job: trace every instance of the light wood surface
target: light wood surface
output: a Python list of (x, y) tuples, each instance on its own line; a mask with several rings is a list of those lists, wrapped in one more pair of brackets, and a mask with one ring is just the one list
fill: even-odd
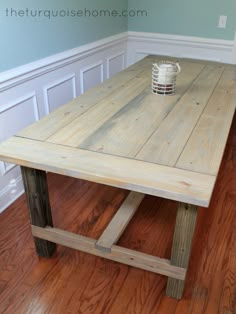
[[(188, 204), (180, 203), (178, 207), (175, 228), (174, 236), (173, 240), (171, 258), (171, 264), (177, 266), (187, 269), (188, 267), (192, 244), (192, 240), (194, 235), (195, 227), (197, 219), (197, 207)], [(171, 297), (174, 297), (181, 300), (183, 293), (185, 284), (185, 280), (178, 280), (172, 277), (173, 278), (168, 278), (166, 294)]]
[(130, 192), (126, 199), (121, 206), (118, 211), (99, 238), (95, 245), (96, 248), (109, 252), (111, 252), (112, 245), (116, 243), (124, 231), (130, 221), (134, 215), (140, 204), (145, 196), (145, 195), (140, 193), (134, 192)]
[(208, 206), (211, 193), (212, 193), (216, 177), (208, 175), (160, 165), (137, 160), (80, 149), (73, 148), (61, 145), (27, 139), (19, 137), (13, 137), (1, 145), (0, 156), (1, 159), (28, 167), (49, 171), (82, 179), (118, 187), (146, 194), (149, 194), (175, 200), (202, 206)]
[[(116, 91), (123, 88), (127, 83), (135, 77), (141, 74), (147, 67), (147, 60), (145, 63), (144, 60), (139, 63), (139, 67), (134, 65), (119, 73), (115, 76), (109, 80), (105, 81), (102, 85), (96, 86), (85, 93), (78, 98), (78, 97), (67, 104), (59, 108), (49, 115), (45, 116), (42, 120), (31, 125), (20, 132), (18, 136), (33, 138), (39, 140), (45, 140), (53, 134), (70, 123), (75, 119), (84, 113), (92, 107)], [(151, 67), (151, 60), (148, 61)], [(37, 131), (40, 127), (40, 132)]]
[(212, 93), (223, 71), (223, 66), (217, 66), (217, 67), (209, 65), (204, 68), (203, 70), (166, 118), (162, 122), (160, 126), (145, 145), (136, 158), (164, 165), (174, 166), (187, 142)]
[(225, 144), (227, 140), (229, 132), (229, 125), (231, 125), (235, 110), (236, 104), (236, 73), (234, 76), (232, 72), (224, 75), (207, 105), (195, 128), (193, 133), (181, 155), (180, 159), (177, 163), (177, 167), (194, 171), (199, 171), (203, 173), (208, 173), (212, 175), (218, 175), (219, 167), (224, 152)]
[[(172, 96), (165, 96), (153, 95), (151, 89), (151, 75), (152, 63), (159, 61), (161, 57), (149, 56), (100, 85), (95, 87), (21, 132), (12, 139), (0, 145), (0, 159), (9, 162), (20, 164), (28, 167), (65, 174), (84, 179), (128, 189), (147, 194), (155, 195), (183, 202), (208, 207), (217, 175), (219, 169), (236, 104), (235, 80), (236, 74), (236, 67), (212, 62), (182, 59), (178, 60), (182, 70), (177, 79), (177, 87), (176, 94)], [(170, 57), (171, 61), (177, 60)]]
[(114, 245), (113, 245), (110, 253), (95, 248), (96, 240), (83, 236), (77, 235), (73, 233), (50, 227), (43, 228), (31, 225), (32, 234), (36, 237), (47, 240), (78, 250), (85, 252), (108, 259), (139, 268), (167, 276), (170, 276), (177, 279), (184, 280), (186, 275), (186, 269), (179, 267), (171, 265), (169, 260), (157, 257), (139, 252)]

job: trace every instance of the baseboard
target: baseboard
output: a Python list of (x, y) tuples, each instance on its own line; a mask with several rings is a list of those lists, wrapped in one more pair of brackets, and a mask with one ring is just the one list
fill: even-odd
[(1, 199), (0, 206), (0, 213), (1, 213), (18, 198), (24, 193), (24, 189), (22, 180), (21, 176), (20, 176), (15, 179), (12, 179), (8, 185), (1, 191), (0, 192), (0, 201)]
[(197, 37), (164, 34), (141, 32), (128, 32), (128, 64), (132, 64), (143, 57), (150, 54), (171, 56), (185, 58), (189, 58), (207, 60), (228, 63), (236, 63), (234, 54), (235, 44), (235, 40), (229, 40), (209, 39)]
[(233, 64), (236, 64), (236, 31), (235, 33), (234, 41), (233, 56)]
[(13, 69), (8, 71), (2, 72), (0, 75), (0, 92), (35, 78), (56, 70), (72, 63), (74, 63), (89, 56), (99, 52), (99, 51), (107, 49), (128, 39), (128, 32), (124, 32), (119, 34), (107, 37), (103, 39), (60, 53), (51, 56)]

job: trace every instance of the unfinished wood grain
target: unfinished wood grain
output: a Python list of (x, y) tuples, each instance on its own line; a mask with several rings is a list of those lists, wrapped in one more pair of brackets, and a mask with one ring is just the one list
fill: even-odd
[(224, 68), (221, 64), (217, 66), (207, 65), (200, 74), (191, 86), (176, 105), (160, 126), (147, 142), (139, 153), (137, 154), (136, 159), (144, 160), (170, 166), (174, 166), (180, 155), (197, 122), (209, 100), (223, 72)]
[[(179, 168), (200, 172), (213, 175), (217, 175), (219, 170), (225, 147), (235, 110), (236, 106), (236, 93), (231, 93), (232, 83), (227, 85), (229, 89), (226, 86), (224, 90), (225, 82), (223, 78), (210, 100), (204, 111), (191, 136), (176, 165)], [(234, 81), (234, 91), (236, 88), (236, 80)]]
[(81, 142), (98, 128), (106, 121), (139, 94), (143, 90), (150, 84), (151, 78), (147, 74), (149, 70), (137, 77), (135, 77), (120, 88), (116, 92), (112, 94), (85, 113), (72, 121), (64, 127), (59, 130), (54, 134), (47, 139), (48, 142), (71, 146), (72, 147), (78, 147)]
[(120, 237), (137, 210), (145, 195), (140, 193), (134, 192), (130, 192), (130, 193), (125, 200), (111, 221), (102, 234), (99, 238), (95, 245), (96, 248), (102, 250), (106, 252), (111, 252), (111, 249), (112, 245), (116, 243)]
[(128, 82), (137, 76), (139, 76), (143, 71), (147, 71), (148, 67), (151, 67), (151, 62), (146, 60), (141, 60), (139, 64), (135, 64), (129, 67), (123, 71), (118, 73), (110, 79), (105, 81), (101, 84), (90, 89), (83, 94), (66, 104), (55, 110), (55, 111), (44, 117), (39, 121), (31, 125), (18, 133), (22, 137), (30, 138), (38, 140), (45, 140), (52, 135), (84, 113), (99, 102), (108, 97), (125, 86)]
[(216, 178), (212, 176), (207, 175), (140, 161), (94, 152), (43, 142), (36, 141), (18, 137), (13, 137), (0, 145), (0, 158), (11, 163), (20, 164), (25, 166), (83, 179), (99, 183), (105, 184), (143, 193), (180, 201), (201, 206), (208, 206), (211, 196)]
[[(204, 305), (192, 308), (197, 310), (206, 308), (207, 304), (220, 304), (218, 309), (215, 308), (216, 313), (234, 313), (236, 284), (235, 275), (235, 259), (236, 255), (235, 244), (235, 209), (235, 145), (236, 141), (235, 120), (226, 150), (212, 201), (208, 210), (200, 208), (195, 240), (187, 277), (186, 289), (182, 300), (177, 301), (172, 298), (165, 297), (166, 277), (133, 267), (103, 259), (61, 246), (58, 247), (58, 253), (51, 259), (38, 259), (35, 250), (29, 226), (29, 222), (25, 197), (22, 196), (0, 215), (0, 313), (34, 313), (36, 308), (40, 313), (56, 313), (79, 312), (81, 304), (96, 313), (113, 314), (127, 313), (126, 308), (128, 306), (130, 313), (139, 313), (144, 312), (146, 303), (150, 313), (157, 314), (172, 313), (176, 301), (176, 314), (190, 314), (192, 306), (198, 303)], [(86, 235), (94, 238), (101, 233), (101, 225), (105, 226), (111, 219), (111, 212), (115, 213), (122, 198), (125, 194), (119, 189), (104, 186), (64, 176), (48, 173), (48, 180), (54, 223), (60, 228)], [(141, 205), (133, 220), (126, 229), (118, 245), (163, 257), (169, 258), (173, 227), (175, 218), (176, 206), (175, 202), (148, 196)], [(222, 293), (217, 292), (221, 285)], [(224, 279), (219, 273), (225, 273)], [(102, 212), (101, 206), (107, 208)], [(232, 197), (225, 197), (228, 193)], [(103, 212), (102, 216), (97, 218)]]
[[(44, 171), (23, 167), (21, 169), (28, 206), (29, 213), (31, 224), (41, 227), (45, 227), (46, 225), (53, 226), (53, 223), (47, 185), (46, 174)], [(35, 245), (36, 249), (38, 255), (44, 257), (51, 257), (56, 250), (56, 246), (54, 243), (36, 238), (34, 238)]]
[[(191, 250), (193, 236), (194, 234), (197, 217), (197, 207), (195, 206), (180, 203), (178, 207), (176, 221), (174, 236), (172, 247), (171, 260), (171, 264), (177, 266), (182, 267), (187, 269), (188, 267)], [(173, 297), (177, 299), (181, 299), (183, 294), (185, 284), (185, 280), (177, 280), (172, 278), (168, 278), (167, 288), (166, 292), (167, 296)]]
[(224, 65), (225, 69), (221, 79), (220, 82), (217, 87), (217, 91), (222, 92), (233, 94), (236, 94), (236, 66), (234, 65)]
[(183, 64), (180, 62), (182, 69), (178, 77), (178, 87), (176, 95), (169, 97), (165, 97), (152, 94), (150, 85), (145, 91), (139, 93), (139, 95), (131, 100), (126, 106), (122, 108), (96, 130), (80, 144), (80, 148), (112, 154), (127, 157), (134, 157), (165, 118), (173, 108), (181, 97), (189, 87), (197, 76), (202, 70), (204, 66), (190, 63)]
[[(141, 70), (138, 75), (129, 77), (128, 85), (121, 90), (115, 90), (106, 97), (106, 92), (97, 104), (69, 123), (65, 122), (64, 126), (48, 139), (48, 141), (55, 141), (62, 146), (60, 150), (59, 146), (47, 146), (43, 148), (39, 142), (34, 142), (34, 148), (38, 151), (37, 155), (33, 153), (37, 163), (31, 157), (32, 149), (27, 152), (28, 156), (24, 161), (24, 165), (36, 164), (36, 168), (70, 174), (76, 177), (91, 180), (98, 182), (133, 189), (138, 192), (156, 195), (198, 205), (208, 206), (216, 175), (207, 179), (205, 185), (200, 188), (198, 178), (195, 174), (185, 172), (177, 173), (173, 172), (173, 183), (169, 183), (172, 179), (171, 173), (172, 163), (183, 149), (208, 98), (210, 91), (214, 89), (225, 66), (208, 63), (180, 61), (183, 70), (178, 78), (178, 87), (176, 96), (166, 97), (150, 95), (137, 102), (131, 99), (139, 96), (145, 88), (142, 83), (149, 85), (150, 77), (150, 66), (154, 59), (147, 58), (133, 67), (134, 72)], [(229, 86), (227, 92), (232, 91), (233, 72), (228, 67), (222, 78), (222, 87)], [(103, 151), (103, 155), (97, 155), (97, 153), (68, 150), (64, 145), (78, 145), (82, 140), (83, 149)], [(166, 156), (164, 164), (171, 162), (168, 168), (156, 168), (150, 181), (152, 163), (162, 163), (163, 156)], [(6, 161), (17, 160), (15, 146), (12, 146), (14, 158), (2, 157)], [(139, 149), (142, 151), (135, 158), (144, 160), (145, 164), (138, 163), (132, 159)], [(117, 159), (107, 154), (123, 156), (130, 158), (129, 162), (123, 159)], [(173, 97), (177, 97), (183, 92), (184, 94), (176, 105), (172, 106), (175, 101)], [(131, 168), (142, 165), (137, 176)], [(199, 75), (190, 88), (186, 87), (193, 78)], [(53, 113), (52, 124), (57, 120), (60, 125), (60, 113), (56, 119)], [(152, 96), (160, 102), (157, 110), (155, 107), (154, 100)], [(128, 104), (132, 104), (127, 112), (122, 109)], [(88, 93), (88, 100), (96, 102), (96, 99), (92, 99), (92, 95)], [(42, 152), (37, 149), (37, 145), (46, 150)], [(120, 170), (123, 163), (126, 173), (122, 170), (120, 176)], [(104, 161), (111, 162), (111, 165), (104, 166)], [(148, 173), (147, 178), (148, 183), (145, 182), (146, 168)], [(37, 134), (41, 134), (41, 128), (37, 129)], [(186, 176), (191, 178), (190, 182), (185, 180)], [(43, 158), (43, 162), (40, 162), (38, 156)], [(48, 152), (50, 157), (45, 163)], [(149, 184), (154, 181), (154, 188)], [(114, 108), (110, 102), (114, 100)], [(159, 169), (163, 170), (159, 177)], [(112, 127), (107, 128), (106, 122)], [(177, 178), (179, 173), (183, 178)], [(52, 165), (56, 159), (56, 166)], [(173, 188), (177, 183), (177, 189)], [(147, 144), (143, 145), (148, 138)], [(168, 170), (165, 175), (164, 169)], [(105, 85), (108, 90), (109, 85)], [(153, 99), (150, 104), (149, 99)], [(73, 161), (72, 165), (68, 161)], [(220, 165), (216, 163), (216, 168)], [(153, 177), (158, 175), (158, 179)], [(134, 184), (130, 181), (134, 179)]]
[(118, 262), (157, 273), (167, 276), (170, 276), (177, 279), (184, 280), (186, 275), (186, 271), (184, 268), (171, 265), (168, 260), (157, 257), (132, 250), (113, 245), (111, 253), (101, 251), (95, 248), (96, 240), (86, 237), (78, 235), (62, 230), (50, 227), (43, 228), (31, 225), (32, 234), (36, 237), (47, 240), (78, 250)]

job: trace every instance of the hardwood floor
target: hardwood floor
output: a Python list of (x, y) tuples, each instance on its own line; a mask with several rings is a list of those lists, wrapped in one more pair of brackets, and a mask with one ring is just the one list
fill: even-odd
[[(184, 296), (180, 302), (165, 296), (166, 277), (113, 262), (67, 248), (59, 246), (57, 252), (51, 260), (36, 257), (30, 229), (25, 197), (21, 197), (0, 216), (0, 313), (64, 313), (88, 313), (121, 314), (125, 313), (146, 314), (183, 314), (187, 313), (228, 314), (236, 313), (236, 218), (235, 211), (236, 189), (235, 185), (236, 173), (236, 119), (234, 119), (223, 162), (209, 209), (200, 208), (192, 251)], [(55, 226), (70, 231), (96, 238), (100, 235), (126, 196), (128, 191), (61, 176), (49, 174), (48, 176), (51, 202)], [(118, 243), (123, 246), (164, 257), (169, 258), (176, 214), (176, 203), (147, 195)]]

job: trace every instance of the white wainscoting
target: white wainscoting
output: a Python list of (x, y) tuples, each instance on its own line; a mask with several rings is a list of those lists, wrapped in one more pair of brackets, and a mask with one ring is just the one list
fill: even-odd
[(80, 70), (80, 85), (81, 93), (83, 93), (89, 89), (103, 82), (104, 78), (104, 67), (103, 60), (101, 60), (97, 62), (85, 67)]
[[(236, 63), (236, 36), (234, 41), (230, 41), (158, 34), (137, 32), (129, 32), (116, 35), (34, 62), (0, 74), (0, 142), (16, 133), (28, 125), (34, 122), (85, 91), (122, 70), (127, 66), (150, 54), (163, 55), (220, 61), (230, 63)], [(0, 162), (0, 213), (9, 206), (23, 191), (23, 186), (19, 167), (6, 163)]]
[(77, 96), (76, 83), (76, 77), (75, 73), (72, 74), (64, 76), (66, 77), (61, 77), (60, 79), (53, 82), (48, 85), (43, 87), (44, 95), (45, 110), (46, 114), (48, 114)]
[(121, 52), (113, 55), (106, 59), (107, 68), (106, 77), (108, 79), (114, 75), (118, 72), (118, 69), (122, 69), (123, 70), (126, 66), (125, 60), (126, 52), (127, 51), (123, 51)]
[[(40, 119), (60, 106), (67, 102), (116, 73), (124, 69), (126, 63), (127, 39), (127, 33), (123, 33), (53, 56), (0, 74), (0, 142), (15, 134), (28, 125)], [(23, 185), (19, 167), (11, 164), (0, 162), (0, 213), (6, 208), (18, 197), (23, 193)]]
[(150, 54), (157, 55), (170, 56), (182, 58), (189, 58), (207, 60), (228, 63), (236, 63), (235, 54), (234, 50), (236, 45), (236, 40), (228, 40), (210, 39), (195, 37), (184, 36), (163, 34), (143, 32), (128, 32), (128, 65), (132, 64)]

